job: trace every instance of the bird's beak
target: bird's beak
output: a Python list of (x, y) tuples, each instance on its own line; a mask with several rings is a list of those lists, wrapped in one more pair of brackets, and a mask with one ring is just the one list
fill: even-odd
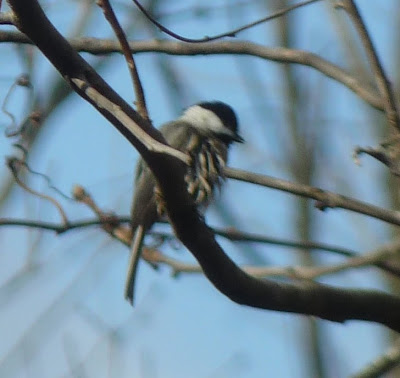
[(239, 143), (243, 143), (246, 141), (238, 134), (236, 132), (233, 136), (232, 140)]

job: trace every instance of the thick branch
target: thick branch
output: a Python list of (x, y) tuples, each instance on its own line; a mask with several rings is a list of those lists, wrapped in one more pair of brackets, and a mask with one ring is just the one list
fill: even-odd
[(137, 148), (152, 170), (162, 191), (170, 220), (178, 237), (198, 260), (210, 281), (224, 294), (237, 303), (259, 308), (317, 316), (321, 318), (339, 322), (352, 319), (375, 321), (400, 332), (400, 298), (392, 295), (370, 290), (359, 290), (339, 289), (324, 285), (316, 285), (311, 282), (294, 285), (253, 278), (237, 267), (216, 242), (213, 233), (201, 219), (187, 191), (183, 178), (185, 170), (184, 163), (175, 157), (146, 149), (145, 144), (131, 133), (131, 129), (121, 122), (122, 118), (115, 115), (112, 108), (104, 109), (97, 104), (93, 96), (100, 96), (102, 100), (107, 96), (109, 102), (115, 104), (116, 110), (130, 117), (132, 121), (162, 143), (161, 136), (139, 117), (69, 45), (50, 23), (35, 0), (8, 0), (15, 14), (15, 23), (41, 50), (70, 83), (74, 80), (73, 88), (109, 120)]
[[(400, 332), (400, 301), (398, 297), (374, 291), (342, 289), (338, 289), (325, 285), (316, 285), (311, 282), (294, 285), (253, 278), (238, 268), (224, 253), (214, 239), (212, 231), (203, 223), (188, 214), (183, 221), (174, 223), (175, 231), (179, 238), (195, 256), (202, 267), (205, 274), (220, 291), (237, 303), (259, 308), (313, 315), (329, 320), (341, 322), (351, 319), (373, 320), (386, 325)], [(175, 217), (174, 209), (169, 209), (169, 214)]]
[(76, 52), (54, 27), (46, 17), (37, 1), (28, 1), (10, 1), (9, 3), (14, 13), (14, 17), (13, 22), (42, 52), (67, 81), (71, 84), (74, 90), (81, 96), (88, 101), (114, 125), (138, 150), (141, 153), (145, 155), (147, 150), (142, 141), (134, 136), (130, 127), (124, 124), (117, 118), (115, 114), (104, 108), (87, 95), (84, 85), (80, 87), (72, 82), (73, 79), (93, 88), (97, 92), (108, 99), (111, 103), (118, 104), (119, 111), (129, 117), (136, 126), (138, 133), (142, 128), (157, 141), (163, 142), (164, 140), (160, 133), (155, 129), (122, 99), (93, 69), (84, 59), (79, 56)]

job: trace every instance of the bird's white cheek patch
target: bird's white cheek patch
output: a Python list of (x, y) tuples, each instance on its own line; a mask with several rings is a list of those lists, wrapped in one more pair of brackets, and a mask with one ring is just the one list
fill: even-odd
[(188, 108), (183, 114), (180, 119), (189, 123), (199, 130), (205, 133), (210, 132), (218, 134), (224, 134), (229, 136), (233, 136), (233, 132), (225, 126), (219, 117), (213, 112), (198, 105), (195, 105)]

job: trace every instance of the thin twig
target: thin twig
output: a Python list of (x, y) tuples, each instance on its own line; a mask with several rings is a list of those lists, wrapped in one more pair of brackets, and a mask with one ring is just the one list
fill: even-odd
[(27, 88), (32, 91), (33, 89), (29, 76), (25, 74), (21, 74), (23, 75), (18, 76), (14, 82), (9, 89), (2, 104), (1, 109), (4, 114), (10, 118), (11, 124), (7, 126), (5, 133), (7, 137), (13, 137), (18, 135), (22, 135), (25, 130), (27, 126), (32, 120), (32, 114), (34, 114), (34, 120), (37, 121), (36, 116), (36, 112), (34, 111), (30, 114), (22, 121), (17, 128), (15, 117), (12, 113), (8, 111), (7, 106), (10, 99), (14, 91), (17, 86)]
[(278, 11), (271, 15), (233, 30), (220, 34), (210, 37), (206, 37), (199, 39), (186, 38), (172, 31), (164, 26), (160, 23), (152, 16), (147, 11), (141, 4), (138, 0), (132, 0), (135, 4), (149, 21), (159, 28), (162, 32), (174, 38), (183, 42), (194, 43), (201, 43), (213, 41), (227, 37), (235, 37), (238, 33), (248, 29), (271, 20), (282, 16), (298, 8), (320, 1), (321, 0), (310, 0), (299, 3), (288, 7)]
[(105, 224), (110, 224), (110, 219), (114, 223), (127, 223), (130, 221), (130, 217), (123, 217), (105, 218), (101, 219), (97, 218), (77, 221), (70, 221), (67, 225), (50, 222), (35, 220), (20, 219), (10, 218), (0, 218), (0, 227), (5, 226), (25, 227), (29, 228), (55, 232), (55, 233), (60, 234), (73, 230), (96, 226), (101, 226)]
[[(370, 156), (379, 161), (383, 164), (387, 166), (392, 174), (396, 176), (400, 176), (400, 171), (397, 163), (390, 149), (386, 148), (381, 144), (380, 146), (375, 148), (373, 147), (361, 147), (357, 146), (353, 152), (353, 159), (356, 164), (360, 165), (359, 158), (360, 154), (365, 154)], [(400, 133), (399, 136), (400, 138)]]
[[(100, 226), (112, 236), (124, 244), (130, 246), (130, 235), (127, 228), (121, 225), (130, 222), (130, 216), (119, 216), (102, 212), (88, 195), (86, 191), (74, 195), (80, 197), (80, 201), (86, 204), (97, 214), (98, 218), (71, 222), (67, 224), (60, 224), (22, 219), (0, 218), (0, 227), (5, 226), (15, 226), (32, 228), (53, 231), (60, 234), (73, 230), (78, 229), (95, 226)], [(218, 235), (233, 241), (258, 243), (282, 246), (290, 248), (325, 251), (353, 258), (348, 264), (358, 264), (365, 265), (364, 260), (369, 258), (361, 255), (351, 250), (324, 243), (314, 242), (301, 242), (269, 237), (252, 233), (248, 233), (230, 229), (213, 228), (213, 231)], [(201, 268), (197, 265), (185, 264), (175, 260), (161, 261), (167, 263), (173, 268), (175, 272), (200, 272)], [(400, 268), (387, 261), (380, 261), (383, 259), (379, 258), (375, 261), (370, 261), (371, 264), (395, 276), (400, 277)], [(293, 268), (273, 268), (272, 270), (266, 270), (262, 267), (251, 267), (252, 274), (261, 276), (271, 274), (278, 275), (287, 274), (289, 269), (293, 276)], [(150, 231), (149, 234), (160, 237), (164, 240), (175, 238), (171, 233), (156, 231)], [(157, 263), (157, 255), (151, 255), (154, 257), (148, 257), (148, 262), (152, 259)], [(151, 252), (154, 248), (146, 248)], [(340, 269), (339, 263), (336, 269)], [(79, 188), (74, 191), (83, 189)]]
[(97, 205), (88, 192), (84, 188), (80, 186), (76, 186), (73, 190), (73, 195), (76, 200), (85, 204), (98, 216), (101, 223), (102, 227), (106, 232), (120, 241), (125, 245), (129, 246), (131, 241), (131, 232), (130, 227), (125, 227), (119, 222), (117, 217), (113, 214), (103, 212)]
[[(212, 229), (216, 234), (229, 240), (238, 242), (268, 244), (291, 248), (311, 250), (316, 250), (328, 252), (348, 257), (354, 257), (358, 255), (355, 251), (326, 243), (314, 242), (306, 242), (289, 240), (252, 233), (243, 232), (238, 230), (218, 228), (217, 227)], [(110, 222), (110, 218), (114, 224), (122, 224), (130, 222), (130, 216), (122, 216), (114, 215), (101, 219), (97, 218), (70, 222), (66, 225), (49, 222), (45, 222), (37, 220), (33, 220), (9, 218), (0, 218), (0, 227), (5, 226), (13, 226), (40, 229), (49, 231), (53, 231), (60, 234), (77, 229), (102, 225)], [(176, 239), (170, 232), (165, 232), (153, 230), (148, 233), (157, 237)]]
[[(216, 227), (212, 229), (216, 234), (229, 240), (238, 242), (268, 244), (291, 248), (311, 250), (317, 250), (334, 253), (340, 255), (348, 257), (354, 257), (358, 255), (355, 251), (326, 243), (314, 242), (306, 242), (289, 240), (265, 236), (260, 234), (243, 232), (235, 229), (225, 229)], [(70, 222), (66, 225), (49, 222), (45, 222), (37, 220), (33, 220), (9, 218), (0, 218), (0, 227), (5, 226), (14, 226), (32, 228), (53, 231), (59, 234), (78, 229), (102, 225), (109, 224), (111, 219), (114, 224), (122, 224), (130, 222), (130, 216), (109, 215), (108, 217), (97, 218)], [(176, 239), (170, 232), (165, 232), (153, 230), (149, 234), (166, 239), (171, 238)], [(96, 215), (100, 211), (97, 206)]]
[(311, 268), (305, 267), (300, 269), (308, 269), (303, 272), (300, 271), (301, 277), (303, 279), (314, 279), (318, 277), (336, 273), (351, 269), (373, 265), (388, 259), (399, 255), (400, 247), (400, 241), (398, 240), (388, 245), (383, 246), (374, 251), (352, 258), (342, 263), (328, 266), (324, 267), (315, 267)]
[(302, 249), (311, 250), (315, 249), (323, 251), (332, 252), (348, 257), (352, 257), (358, 254), (354, 251), (349, 249), (318, 242), (306, 241), (296, 241), (279, 238), (271, 237), (254, 233), (250, 233), (231, 228), (227, 229), (219, 228), (213, 228), (213, 231), (218, 235), (228, 239), (228, 240), (242, 242), (251, 242), (275, 245), (285, 247)]
[[(399, 254), (400, 244), (400, 240), (393, 243), (382, 247), (376, 250), (350, 259), (342, 263), (326, 266), (319, 267), (297, 266), (278, 267), (262, 266), (242, 266), (241, 269), (255, 277), (259, 278), (272, 277), (281, 277), (299, 280), (313, 280), (319, 277), (334, 274), (348, 270), (366, 266), (375, 265), (381, 261)], [(171, 266), (174, 277), (180, 273), (202, 273), (201, 265), (195, 264), (184, 263), (168, 256), (155, 249), (146, 248), (146, 260), (158, 264), (163, 264)]]
[(126, 60), (131, 77), (135, 93), (138, 112), (141, 116), (147, 120), (149, 119), (144, 92), (138, 72), (136, 64), (132, 54), (125, 34), (122, 28), (119, 23), (117, 18), (110, 4), (109, 0), (98, 0), (98, 4), (102, 9), (107, 20), (109, 22), (115, 33), (121, 46), (122, 51)]
[(68, 224), (68, 219), (61, 205), (52, 197), (36, 191), (28, 187), (25, 183), (21, 181), (18, 175), (19, 167), (26, 165), (22, 162), (16, 158), (7, 158), (7, 164), (11, 171), (17, 184), (21, 186), (25, 190), (30, 193), (38, 197), (48, 201), (52, 203), (56, 207), (59, 212), (62, 219), (63, 224), (66, 225)]
[(369, 364), (360, 372), (352, 376), (352, 378), (376, 378), (381, 377), (392, 369), (400, 364), (400, 338), (398, 338), (388, 350), (382, 355), (377, 358), (373, 363)]
[(50, 177), (44, 173), (38, 172), (30, 168), (26, 161), (19, 161), (20, 165), (25, 167), (26, 170), (33, 175), (38, 176), (42, 178), (46, 181), (48, 188), (54, 191), (65, 199), (70, 201), (74, 199), (64, 193), (53, 184)]
[(354, 1), (352, 0), (344, 0), (340, 3), (340, 7), (344, 9), (349, 15), (357, 31), (358, 32), (372, 68), (378, 89), (383, 99), (384, 108), (390, 126), (395, 130), (400, 131), (400, 119), (393, 90), (391, 84), (386, 75), (375, 48), (366, 26), (362, 18)]
[(276, 189), (304, 197), (313, 199), (317, 201), (316, 207), (323, 211), (329, 208), (341, 208), (376, 218), (391, 224), (400, 225), (400, 212), (385, 209), (345, 196), (318, 188), (306, 185), (275, 178), (269, 176), (257, 174), (231, 168), (225, 168), (225, 173), (226, 177), (237, 180), (251, 183), (267, 187)]
[(8, 111), (7, 106), (9, 100), (14, 90), (17, 86), (17, 82), (14, 82), (9, 89), (5, 97), (1, 107), (1, 111), (8, 117), (10, 118), (11, 122), (11, 124), (7, 126), (6, 132), (6, 136), (10, 137), (18, 134), (20, 130), (16, 130), (16, 121), (15, 117), (12, 113)]
[[(102, 227), (109, 235), (118, 240), (127, 246), (130, 247), (132, 240), (132, 232), (131, 227), (125, 227), (119, 223), (117, 218), (112, 214), (106, 213), (101, 210), (87, 191), (81, 186), (75, 187), (73, 192), (76, 199), (81, 202), (84, 203), (96, 213), (101, 220), (110, 220), (107, 222), (102, 224)], [(148, 261), (153, 268), (157, 270), (158, 265), (151, 261)]]

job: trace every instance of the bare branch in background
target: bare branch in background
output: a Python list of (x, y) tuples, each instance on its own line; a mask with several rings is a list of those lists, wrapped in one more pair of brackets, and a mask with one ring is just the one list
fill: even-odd
[(366, 26), (362, 18), (354, 1), (352, 0), (344, 0), (340, 2), (340, 7), (344, 9), (349, 15), (354, 24), (355, 27), (358, 32), (371, 65), (379, 92), (382, 97), (385, 111), (389, 124), (393, 130), (397, 130), (397, 133), (400, 132), (400, 120), (395, 96), (390, 82), (388, 79), (378, 55), (375, 47), (372, 41)]
[[(45, 16), (37, 1), (9, 0), (17, 27), (33, 41), (72, 86), (77, 93), (89, 102), (121, 132), (138, 150), (151, 169), (157, 180), (166, 202), (167, 213), (177, 236), (194, 255), (201, 265), (205, 274), (218, 290), (235, 302), (257, 308), (318, 316), (323, 319), (339, 322), (354, 319), (378, 322), (400, 332), (400, 297), (371, 290), (345, 289), (304, 281), (295, 284), (256, 279), (240, 269), (224, 252), (216, 241), (213, 232), (203, 221), (187, 192), (184, 180), (185, 163), (163, 151), (151, 149), (154, 145), (142, 138), (143, 133), (154, 139), (156, 145), (164, 145), (164, 140), (158, 132), (125, 102), (121, 98), (66, 42)], [(316, 199), (323, 201), (322, 207), (337, 206), (340, 198), (331, 198), (326, 195)], [(360, 205), (365, 214), (367, 205), (352, 203), (355, 209)], [(374, 208), (376, 218), (378, 213)]]
[(375, 47), (364, 22), (354, 1), (352, 0), (345, 0), (339, 3), (338, 7), (342, 8), (346, 11), (353, 23), (359, 35), (373, 72), (376, 84), (383, 101), (383, 105), (387, 120), (391, 130), (392, 138), (390, 145), (384, 144), (377, 148), (357, 148), (355, 151), (355, 157), (362, 153), (368, 154), (388, 167), (393, 175), (399, 176), (400, 142), (398, 136), (400, 129), (400, 118), (397, 105), (397, 101), (391, 84), (386, 74)]
[(196, 39), (188, 38), (182, 36), (175, 33), (161, 24), (153, 17), (149, 13), (141, 4), (138, 0), (132, 0), (135, 4), (145, 16), (146, 18), (163, 32), (168, 35), (180, 41), (190, 43), (202, 43), (209, 42), (221, 39), (225, 37), (235, 37), (239, 33), (276, 18), (281, 17), (286, 14), (296, 9), (322, 0), (312, 0), (304, 1), (300, 3), (287, 7), (271, 15), (256, 21), (232, 30), (210, 37), (205, 37), (200, 39)]
[(30, 119), (30, 115), (22, 122), (20, 126), (17, 127), (16, 122), (15, 116), (8, 110), (8, 103), (14, 91), (18, 86), (27, 88), (32, 90), (32, 85), (28, 76), (26, 75), (20, 75), (11, 86), (6, 95), (2, 104), (1, 109), (4, 114), (11, 120), (11, 123), (8, 127), (7, 125), (6, 134), (7, 137), (11, 137), (16, 136), (22, 134), (26, 126)]
[[(47, 184), (48, 188), (54, 191), (62, 197), (67, 200), (73, 200), (73, 199), (64, 193), (53, 184), (50, 177), (47, 175), (40, 172), (35, 171), (32, 169), (30, 167), (26, 162), (26, 152), (21, 145), (13, 145), (16, 147), (21, 148), (24, 152), (24, 160), (20, 160), (15, 158), (10, 158), (10, 160), (15, 160), (17, 163), (14, 168), (19, 171), (20, 168), (23, 167), (30, 173), (33, 175), (40, 177), (45, 180), (46, 184)], [(67, 227), (68, 225), (66, 224), (62, 227)]]
[[(118, 240), (124, 244), (129, 247), (131, 243), (132, 237), (132, 232), (130, 226), (126, 227), (119, 222), (117, 217), (113, 214), (106, 213), (101, 210), (90, 195), (84, 188), (80, 186), (76, 186), (73, 191), (75, 199), (87, 205), (99, 218), (102, 222), (102, 227), (109, 235)], [(159, 265), (152, 261), (148, 261), (153, 268), (157, 269)]]
[(126, 227), (122, 225), (118, 218), (113, 214), (103, 212), (97, 205), (90, 195), (84, 188), (80, 186), (76, 186), (73, 190), (73, 194), (75, 199), (80, 202), (87, 205), (99, 218), (99, 223), (106, 232), (120, 241), (125, 245), (129, 246), (131, 241), (131, 235), (130, 226)]
[[(52, 231), (61, 234), (69, 231), (106, 224), (110, 227), (130, 222), (130, 216), (119, 216), (101, 211), (98, 206), (94, 207), (90, 202), (85, 199), (78, 199), (89, 195), (85, 190), (82, 194), (78, 192), (82, 190), (79, 186), (74, 189), (74, 195), (80, 202), (84, 203), (92, 209), (98, 217), (93, 219), (70, 221), (67, 225), (41, 221), (37, 220), (32, 220), (9, 218), (0, 218), (0, 227), (5, 226), (15, 226)], [(348, 249), (326, 243), (312, 242), (304, 242), (265, 236), (260, 234), (244, 232), (234, 229), (213, 228), (215, 234), (232, 241), (247, 243), (251, 243), (268, 244), (290, 248), (323, 251), (332, 253), (347, 257), (355, 257), (359, 255), (356, 252)], [(153, 231), (148, 234), (165, 239), (176, 239), (170, 232)]]
[[(312, 266), (314, 267), (302, 266), (270, 267), (271, 266), (242, 266), (241, 268), (250, 275), (261, 278), (270, 277), (280, 277), (295, 280), (313, 280), (320, 277), (340, 273), (349, 270), (378, 264), (384, 260), (393, 257), (397, 257), (400, 253), (400, 240), (385, 246), (381, 247), (374, 251), (349, 259), (342, 263), (323, 266)], [(146, 248), (146, 260), (159, 264), (159, 263), (167, 265), (172, 268), (173, 276), (176, 276), (181, 273), (202, 273), (202, 268), (197, 264), (190, 264), (181, 262), (162, 253), (158, 250), (154, 248)]]
[[(383, 143), (378, 147), (357, 147), (354, 149), (353, 156), (354, 161), (359, 165), (360, 164), (359, 160), (359, 156), (363, 154), (369, 155), (388, 167), (391, 173), (396, 176), (400, 176), (400, 172), (399, 167), (396, 161), (397, 156), (399, 151), (394, 151), (398, 149), (390, 149), (385, 147)], [(394, 139), (399, 139), (400, 135), (399, 136)], [(398, 142), (396, 140), (396, 145)]]
[(116, 35), (121, 46), (122, 51), (126, 60), (131, 77), (135, 93), (138, 112), (144, 119), (149, 120), (149, 116), (146, 104), (145, 95), (138, 72), (136, 64), (132, 54), (130, 51), (129, 45), (124, 32), (118, 21), (109, 1), (107, 0), (98, 0), (98, 4), (103, 10), (105, 16), (108, 21), (112, 27)]
[(400, 339), (398, 338), (388, 350), (384, 354), (377, 358), (374, 362), (370, 364), (361, 371), (350, 378), (376, 378), (381, 377), (400, 364)]
[(65, 212), (59, 202), (52, 197), (39, 192), (28, 187), (24, 182), (19, 179), (19, 174), (21, 167), (26, 167), (26, 163), (14, 157), (7, 159), (7, 164), (11, 171), (13, 175), (15, 180), (18, 184), (21, 187), (28, 192), (40, 198), (48, 201), (52, 203), (57, 209), (62, 219), (64, 226), (68, 224), (68, 219)]
[[(221, 41), (205, 44), (193, 44), (161, 40), (152, 40), (148, 41), (142, 41), (128, 42), (132, 53), (160, 52), (172, 55), (185, 56), (208, 55), (224, 55), (228, 54), (252, 56), (267, 60), (283, 63), (290, 63), (302, 65), (313, 68), (328, 77), (341, 83), (347, 87), (371, 106), (379, 110), (384, 110), (382, 98), (376, 94), (374, 90), (340, 67), (313, 53), (305, 51), (279, 47), (273, 48), (268, 47), (247, 41)], [(76, 51), (97, 54), (107, 54), (116, 52), (121, 53), (121, 48), (118, 42), (111, 40), (92, 38), (77, 38), (69, 41), (71, 45)], [(27, 37), (20, 33), (0, 31), (0, 42), (11, 42), (27, 44), (33, 44)]]
[(304, 197), (310, 198), (318, 201), (315, 206), (321, 210), (325, 210), (329, 208), (340, 208), (367, 215), (395, 225), (400, 225), (400, 212), (381, 208), (361, 201), (332, 192), (326, 191), (322, 189), (298, 183), (295, 183), (280, 179), (273, 178), (269, 176), (252, 173), (246, 171), (230, 168), (225, 168), (225, 173), (228, 178), (251, 183), (287, 192)]

